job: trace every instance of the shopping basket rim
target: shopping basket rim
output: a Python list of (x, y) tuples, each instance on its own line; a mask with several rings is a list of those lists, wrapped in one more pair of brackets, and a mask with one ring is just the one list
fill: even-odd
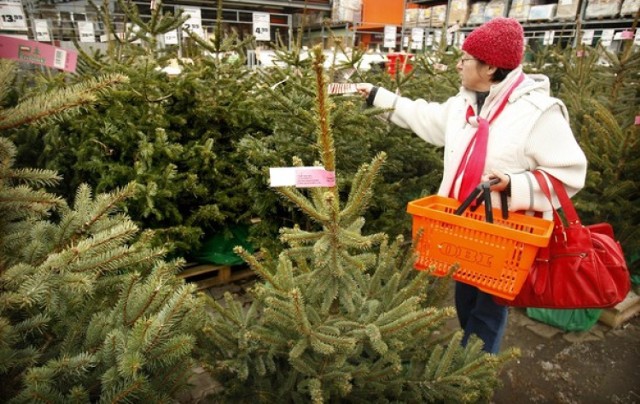
[[(547, 246), (554, 227), (554, 222), (549, 220), (514, 212), (510, 212), (509, 218), (505, 220), (501, 218), (500, 209), (493, 208), (494, 224), (463, 215), (457, 215), (444, 211), (443, 206), (453, 211), (462, 204), (456, 199), (435, 195), (425, 197), (408, 202), (407, 212), (418, 218), (426, 220), (434, 220), (479, 231), (536, 246), (541, 247)], [(474, 215), (484, 216), (484, 211), (481, 207)], [(527, 227), (532, 232), (519, 230), (513, 227)], [(414, 222), (414, 234), (417, 230)]]

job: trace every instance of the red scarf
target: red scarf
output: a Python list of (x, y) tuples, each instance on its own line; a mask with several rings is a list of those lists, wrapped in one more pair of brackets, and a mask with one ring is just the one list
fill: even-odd
[[(454, 189), (458, 179), (462, 174), (462, 179), (458, 196), (458, 200), (463, 201), (480, 183), (486, 162), (487, 147), (489, 134), (489, 126), (503, 110), (507, 103), (510, 96), (518, 85), (525, 79), (522, 73), (504, 95), (497, 109), (488, 120), (479, 116), (477, 117), (478, 125), (478, 129), (469, 143), (458, 168), (449, 196), (454, 198)], [(468, 123), (471, 117), (475, 116), (473, 108), (470, 105), (467, 110), (466, 119)]]

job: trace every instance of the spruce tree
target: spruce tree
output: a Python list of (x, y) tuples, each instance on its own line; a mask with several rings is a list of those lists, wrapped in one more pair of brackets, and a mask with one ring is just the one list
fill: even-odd
[[(438, 401), (471, 402), (489, 398), (497, 383), (497, 375), (502, 364), (515, 352), (509, 351), (498, 356), (482, 353), (480, 340), (474, 339), (464, 348), (460, 347), (461, 333), (443, 334), (443, 322), (453, 314), (453, 309), (437, 307), (449, 290), (448, 278), (435, 279), (426, 272), (414, 271), (412, 251), (407, 249), (401, 235), (393, 242), (385, 233), (363, 234), (363, 212), (373, 196), (372, 186), (386, 158), (385, 153), (380, 153), (355, 173), (346, 202), (340, 197), (340, 181), (331, 188), (313, 188), (306, 192), (291, 187), (279, 188), (279, 194), (316, 224), (313, 229), (304, 230), (297, 226), (281, 229), (281, 239), (288, 245), (275, 260), (260, 261), (240, 248), (236, 249), (262, 278), (252, 290), (253, 301), (246, 308), (227, 293), (223, 305), (209, 298), (209, 305), (216, 313), (205, 331), (210, 338), (201, 343), (208, 370), (224, 385), (222, 400), (232, 402), (434, 402)], [(332, 115), (335, 105), (327, 95), (322, 51), (315, 47), (313, 57), (316, 96), (313, 108), (306, 116), (313, 119), (315, 140), (320, 162), (314, 163), (332, 172), (337, 167)], [(304, 165), (303, 160), (294, 157), (294, 166)]]
[[(381, 181), (376, 181), (368, 210), (364, 212), (366, 231), (410, 234), (410, 225), (405, 212), (407, 202), (435, 192), (442, 173), (442, 149), (430, 146), (409, 131), (388, 123), (379, 109), (367, 108), (361, 97), (347, 96), (334, 96), (331, 101), (337, 106), (332, 111), (333, 130), (336, 135), (334, 145), (341, 158), (336, 163), (337, 175), (344, 186), (339, 191), (344, 199), (354, 174), (361, 162), (373, 159), (379, 150), (387, 151), (386, 169), (380, 173)], [(303, 214), (290, 206), (282, 205), (275, 194), (269, 191), (264, 168), (290, 165), (290, 156), (295, 155), (306, 161), (314, 161), (318, 151), (314, 138), (314, 123), (312, 112), (315, 100), (315, 76), (310, 67), (312, 61), (298, 43), (290, 50), (278, 48), (276, 52), (278, 66), (256, 70), (264, 84), (262, 90), (257, 93), (258, 100), (272, 129), (249, 134), (240, 141), (240, 152), (244, 154), (251, 175), (247, 180), (248, 193), (255, 202), (252, 212), (262, 220), (251, 229), (256, 233), (272, 234), (282, 226), (297, 223), (305, 230), (311, 222)], [(358, 68), (365, 54), (358, 49), (347, 49), (339, 40), (334, 38), (336, 49), (323, 51), (331, 62), (324, 61), (329, 80), (339, 82), (371, 82), (410, 97), (420, 97), (432, 100), (444, 100), (458, 91), (459, 79), (455, 70), (456, 53), (438, 50), (431, 54), (416, 55), (413, 70), (408, 74), (389, 75), (385, 69), (374, 64), (368, 72)], [(334, 62), (333, 56), (339, 52), (347, 56), (342, 62)], [(281, 247), (278, 242), (268, 243), (269, 248)]]
[[(154, 230), (154, 244), (173, 249), (172, 256), (181, 256), (196, 252), (205, 236), (249, 221), (251, 204), (242, 188), (244, 158), (235, 153), (235, 144), (245, 133), (259, 130), (261, 118), (255, 114), (255, 80), (245, 64), (244, 49), (249, 44), (232, 33), (222, 31), (222, 13), (214, 40), (190, 38), (179, 59), (177, 46), (158, 47), (157, 37), (181, 25), (186, 18), (180, 13), (165, 13), (160, 1), (148, 21), (140, 16), (136, 6), (124, 1), (117, 2), (131, 28), (122, 37), (118, 35), (108, 2), (96, 7), (99, 19), (113, 37), (105, 52), (79, 52), (79, 74), (60, 78), (41, 77), (29, 93), (109, 73), (121, 74), (129, 77), (129, 86), (102, 95), (97, 103), (79, 119), (59, 122), (45, 128), (24, 128), (12, 136), (20, 151), (19, 161), (36, 162), (38, 167), (57, 170), (66, 179), (56, 190), (70, 200), (79, 184), (86, 183), (98, 192), (106, 192), (135, 181), (137, 192), (126, 203), (127, 212), (140, 227)], [(172, 59), (180, 64), (183, 71), (178, 75), (169, 75), (163, 71)], [(233, 51), (238, 55), (237, 61), (229, 56)]]
[[(172, 397), (185, 388), (194, 365), (193, 352), (197, 334), (204, 321), (201, 301), (194, 297), (194, 287), (185, 284), (175, 276), (181, 265), (179, 260), (166, 262), (163, 258), (165, 251), (148, 247), (150, 235), (146, 233), (136, 241), (138, 228), (121, 210), (123, 201), (135, 192), (135, 185), (131, 184), (113, 192), (94, 196), (87, 185), (78, 186), (73, 205), (45, 190), (62, 180), (54, 171), (15, 167), (16, 147), (3, 135), (0, 139), (0, 396), (3, 402), (25, 403), (114, 402), (170, 402)], [(12, 127), (75, 116), (94, 101), (95, 95), (127, 80), (122, 76), (112, 75), (70, 87), (64, 91), (52, 91), (24, 100), (14, 107), (0, 110), (0, 126), (4, 133)], [(0, 60), (0, 99), (4, 102), (15, 76), (15, 65)]]
[(640, 55), (631, 42), (626, 40), (621, 52), (612, 52), (599, 45), (594, 47), (582, 45), (577, 49), (570, 49), (555, 53), (565, 70), (560, 79), (559, 97), (565, 101), (571, 116), (571, 124), (589, 163), (586, 186), (575, 198), (577, 208), (585, 225), (604, 221), (612, 224), (617, 237), (621, 241), (631, 272), (640, 277), (640, 194), (636, 172), (640, 169), (638, 157), (640, 150), (639, 130), (636, 121), (638, 113), (637, 107), (640, 103), (640, 85), (637, 79), (640, 69)]

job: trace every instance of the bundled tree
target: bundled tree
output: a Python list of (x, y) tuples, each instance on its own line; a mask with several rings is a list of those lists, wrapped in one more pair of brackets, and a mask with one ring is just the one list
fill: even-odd
[[(83, 185), (78, 188), (73, 206), (43, 188), (61, 181), (54, 171), (14, 167), (16, 148), (7, 138), (0, 137), (0, 396), (4, 402), (26, 403), (53, 402), (166, 402), (186, 387), (194, 365), (193, 351), (197, 333), (205, 319), (200, 301), (193, 296), (194, 288), (186, 285), (175, 276), (182, 262), (163, 260), (164, 250), (148, 248), (148, 236), (132, 244), (139, 228), (119, 208), (124, 200), (133, 194), (136, 186), (130, 185), (112, 193), (93, 196), (89, 186)], [(23, 100), (13, 108), (0, 110), (0, 127), (3, 131), (18, 125), (69, 116), (90, 105), (96, 94), (127, 80), (124, 76), (113, 74), (89, 82)], [(15, 74), (14, 65), (0, 60), (0, 99), (4, 100)]]
[[(386, 158), (381, 152), (355, 174), (347, 200), (342, 203), (338, 186), (327, 188), (312, 188), (307, 195), (295, 188), (281, 188), (281, 195), (291, 202), (316, 224), (314, 229), (304, 230), (297, 226), (281, 229), (281, 239), (289, 245), (276, 260), (260, 262), (239, 248), (238, 252), (264, 280), (256, 285), (252, 292), (254, 299), (246, 309), (228, 293), (222, 305), (210, 298), (209, 303), (218, 314), (206, 331), (211, 339), (202, 342), (203, 354), (210, 358), (208, 368), (224, 387), (224, 399), (228, 401), (291, 402), (392, 402), (433, 402), (437, 401), (470, 402), (490, 397), (497, 382), (497, 373), (501, 366), (514, 352), (510, 351), (498, 356), (482, 353), (480, 340), (474, 339), (464, 348), (460, 347), (461, 333), (446, 336), (442, 333), (444, 320), (453, 314), (453, 308), (438, 308), (435, 304), (448, 293), (447, 279), (437, 281), (426, 272), (412, 270), (412, 253), (403, 248), (402, 236), (390, 243), (385, 233), (362, 234), (364, 220), (361, 214), (373, 196), (372, 185)], [(317, 47), (313, 56), (316, 97), (313, 109), (315, 144), (320, 153), (320, 165), (329, 171), (336, 170), (336, 153), (333, 132), (335, 123), (330, 115), (335, 106), (327, 96), (322, 53)], [(295, 166), (303, 165), (302, 160), (294, 159)]]

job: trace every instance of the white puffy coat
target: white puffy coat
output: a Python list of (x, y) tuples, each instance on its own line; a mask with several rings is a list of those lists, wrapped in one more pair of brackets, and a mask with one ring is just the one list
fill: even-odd
[[(550, 96), (549, 79), (542, 75), (528, 75), (511, 95), (503, 111), (490, 125), (485, 172), (496, 169), (511, 176), (511, 197), (509, 201), (509, 210), (549, 211), (550, 207), (530, 171), (537, 169), (545, 170), (563, 182), (570, 196), (578, 192), (584, 185), (587, 166), (586, 158), (575, 138), (569, 124), (566, 108), (561, 101)], [(466, 119), (466, 113), (469, 106), (476, 107), (476, 93), (462, 88), (459, 93), (443, 103), (428, 102), (422, 99), (414, 100), (399, 96), (383, 88), (378, 88), (372, 105), (391, 110), (390, 121), (399, 126), (411, 130), (427, 142), (437, 146), (444, 146), (444, 172), (438, 195), (449, 196), (460, 161), (476, 130)], [(499, 89), (500, 83), (492, 86), (488, 98)], [(494, 195), (493, 206), (499, 206), (498, 196)], [(520, 74), (521, 70), (517, 69), (509, 74)], [(479, 114), (486, 118), (484, 108)]]

